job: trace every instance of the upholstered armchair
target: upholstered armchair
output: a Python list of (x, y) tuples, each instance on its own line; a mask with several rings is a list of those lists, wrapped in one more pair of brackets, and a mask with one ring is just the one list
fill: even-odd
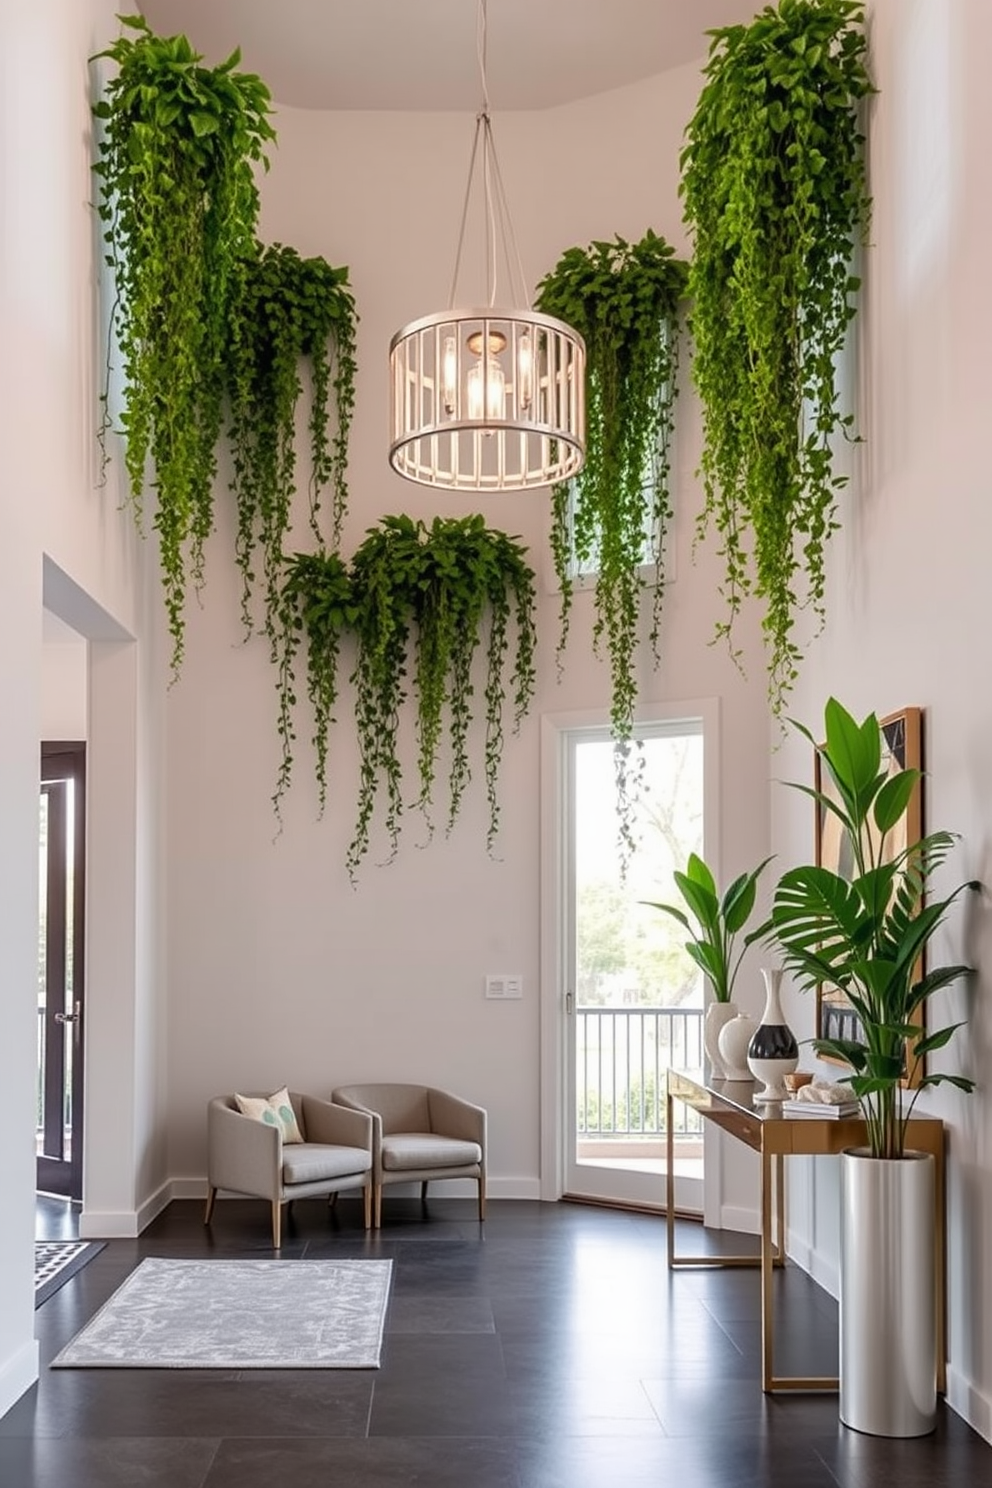
[(282, 1206), (300, 1197), (329, 1194), (332, 1204), (341, 1190), (361, 1187), (364, 1192), (364, 1222), (367, 1230), (371, 1223), (372, 1179), (372, 1118), (367, 1114), (312, 1096), (289, 1092), (300, 1140), (285, 1141), (282, 1127), (241, 1113), (233, 1095), (216, 1097), (208, 1103), (208, 1192), (204, 1223), (210, 1225), (217, 1193), (221, 1189), (268, 1199), (271, 1205), (273, 1248), (280, 1249)]
[(399, 1182), (420, 1181), (422, 1198), (426, 1199), (428, 1181), (468, 1177), (476, 1180), (478, 1187), (478, 1209), (480, 1222), (485, 1219), (487, 1111), (443, 1090), (416, 1084), (394, 1083), (377, 1083), (340, 1086), (331, 1093), (334, 1102), (372, 1115), (373, 1197), (374, 1228), (380, 1228), (382, 1187)]

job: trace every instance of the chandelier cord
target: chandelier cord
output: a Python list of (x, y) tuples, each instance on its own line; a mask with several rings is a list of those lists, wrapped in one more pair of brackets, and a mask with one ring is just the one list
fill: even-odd
[(501, 244), (507, 264), (511, 298), (514, 293), (513, 276), (515, 267), (519, 280), (520, 307), (530, 308), (527, 285), (495, 145), (490, 112), (487, 71), (487, 0), (479, 0), (477, 13), (476, 46), (482, 94), (482, 104), (477, 116), (448, 303), (448, 309), (454, 309), (481, 132), (483, 141), (482, 165), (485, 220), (486, 288), (490, 309), (496, 305), (498, 248)]

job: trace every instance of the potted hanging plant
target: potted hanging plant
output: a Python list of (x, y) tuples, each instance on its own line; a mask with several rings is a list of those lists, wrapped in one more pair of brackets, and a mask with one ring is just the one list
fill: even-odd
[(606, 647), (611, 677), (611, 727), (616, 747), (619, 829), (625, 858), (633, 848), (627, 766), (637, 692), (635, 658), (638, 642), (644, 565), (651, 563), (653, 592), (650, 643), (656, 661), (663, 590), (663, 549), (670, 517), (670, 454), (677, 380), (679, 306), (685, 291), (687, 268), (665, 240), (650, 230), (633, 245), (621, 238), (568, 249), (538, 286), (535, 303), (543, 312), (561, 319), (580, 333), (586, 344), (586, 459), (577, 478), (554, 486), (551, 546), (561, 596), (559, 658), (566, 644), (575, 578), (594, 571), (594, 648)]
[[(332, 500), (330, 543), (336, 548), (347, 503), (348, 438), (354, 402), (356, 313), (346, 267), (334, 268), (321, 257), (303, 258), (295, 249), (278, 244), (258, 247), (257, 255), (245, 266), (240, 292), (231, 306), (226, 362), (234, 490), (238, 515), (236, 554), (243, 581), (242, 610), (246, 628), (252, 629), (251, 603), (257, 548), (261, 553), (266, 633), (275, 642), (281, 619), (279, 593), (283, 581), (284, 543), (291, 521), (296, 485), (296, 410), (303, 391), (301, 366), (308, 363), (310, 375), (308, 494), (310, 525), (318, 541), (323, 541), (318, 517), (322, 492), (329, 486)], [(334, 434), (328, 435), (332, 411)]]
[(717, 626), (736, 656), (733, 627), (749, 594), (762, 604), (770, 704), (779, 716), (802, 658), (794, 627), (798, 611), (808, 607), (821, 627), (825, 612), (825, 547), (838, 524), (837, 497), (847, 478), (835, 471), (833, 453), (838, 436), (852, 436), (853, 417), (839, 406), (836, 367), (854, 311), (859, 282), (851, 266), (870, 214), (859, 105), (873, 89), (865, 64), (864, 6), (851, 0), (779, 0), (748, 23), (714, 30), (704, 88), (688, 127), (681, 162), (685, 221), (694, 240), (689, 279), (692, 374), (703, 407), (703, 509), (697, 526), (700, 539), (715, 528), (724, 564), (726, 619)]
[[(936, 993), (970, 975), (967, 965), (953, 964), (925, 968), (924, 954), (961, 894), (981, 888), (977, 881), (962, 882), (948, 892), (934, 893), (935, 879), (958, 838), (943, 829), (903, 843), (899, 839), (919, 770), (893, 767), (882, 760), (881, 730), (874, 714), (859, 723), (833, 698), (825, 707), (824, 743), (816, 743), (806, 727), (795, 725), (814, 747), (832, 790), (802, 789), (839, 825), (854, 872), (850, 880), (823, 866), (804, 865), (788, 870), (777, 883), (766, 933), (801, 988), (834, 987), (843, 992), (857, 1017), (858, 1037), (816, 1039), (814, 1049), (846, 1064), (866, 1123), (867, 1145), (842, 1155), (841, 1250), (841, 1419), (858, 1429), (881, 1435), (917, 1435), (934, 1428), (935, 1412), (933, 1265), (934, 1174), (932, 1157), (907, 1149), (907, 1124), (921, 1090), (945, 1083), (970, 1092), (974, 1082), (963, 1075), (925, 1069), (926, 1058), (947, 1045), (959, 1023), (927, 1031), (919, 1017)], [(864, 1298), (875, 1298), (866, 1316)]]
[[(155, 490), (154, 526), (157, 532), (175, 676), (183, 658), (186, 583), (202, 581), (204, 542), (212, 529), (216, 442), (221, 432), (228, 317), (239, 296), (245, 265), (254, 257), (259, 200), (253, 172), (273, 134), (268, 90), (257, 76), (237, 71), (238, 51), (216, 68), (205, 68), (185, 36), (157, 37), (141, 16), (123, 15), (121, 37), (99, 55), (117, 66), (93, 112), (101, 124), (94, 170), (101, 184), (98, 211), (103, 225), (106, 260), (115, 278), (110, 330), (119, 343), (124, 375), (124, 457), (134, 515), (141, 522), (146, 479)], [(109, 433), (110, 338), (101, 437)]]
[(685, 903), (685, 909), (669, 903), (644, 901), (675, 919), (690, 934), (684, 948), (701, 971), (712, 994), (704, 1019), (704, 1043), (713, 1078), (747, 1075), (745, 1063), (747, 1044), (754, 1027), (752, 1020), (746, 1018), (737, 1051), (728, 1064), (720, 1047), (720, 1034), (725, 1025), (743, 1016), (732, 998), (741, 960), (747, 947), (763, 933), (761, 927), (745, 936), (738, 947), (738, 939), (754, 911), (758, 878), (771, 859), (766, 859), (755, 869), (736, 878), (721, 897), (712, 870), (697, 854), (690, 854), (684, 871), (675, 871), (673, 877)]
[[(397, 849), (404, 805), (399, 735), (401, 713), (411, 682), (416, 696), (418, 806), (432, 832), (438, 752), (445, 737), (448, 749), (446, 830), (453, 828), (470, 775), (469, 734), (473, 718), (473, 664), (480, 645), (485, 651), (485, 681), (483, 689), (484, 773), (488, 812), (487, 848), (493, 848), (499, 822), (498, 776), (503, 744), (503, 710), (509, 685), (514, 729), (518, 728), (532, 698), (535, 680), (534, 577), (519, 541), (486, 527), (482, 516), (433, 520), (431, 527), (403, 515), (386, 517), (369, 533), (351, 563), (353, 622), (358, 652), (353, 677), (360, 758), (360, 781), (357, 820), (346, 863), (353, 879), (369, 847), (371, 823), (380, 789), (386, 791), (385, 829), (392, 857)], [(511, 624), (516, 633), (510, 661)]]

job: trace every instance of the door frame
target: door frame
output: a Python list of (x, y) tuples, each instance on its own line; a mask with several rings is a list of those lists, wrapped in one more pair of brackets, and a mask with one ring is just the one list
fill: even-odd
[[(84, 1103), (85, 934), (86, 790), (86, 743), (78, 741), (43, 741), (40, 748), (40, 788), (70, 778), (74, 785), (72, 966), (73, 972), (74, 1020), (71, 1027), (73, 1050), (70, 1102), (72, 1116), (70, 1161), (39, 1155), (36, 1160), (36, 1189), (76, 1200), (82, 1199), (83, 1129)], [(52, 1045), (62, 1024), (56, 1022), (59, 1011), (46, 1004), (46, 1049)], [(49, 886), (51, 882), (51, 859), (49, 855)]]
[[(567, 970), (566, 917), (565, 911), (569, 868), (565, 813), (567, 809), (565, 757), (566, 735), (572, 731), (608, 727), (610, 721), (607, 709), (592, 709), (542, 715), (541, 724), (541, 811), (540, 815), (541, 1039), (541, 1198), (559, 1200), (565, 1191), (566, 1118), (565, 1097), (568, 1086), (566, 1019)], [(704, 854), (707, 861), (719, 863), (721, 750), (719, 698), (642, 702), (635, 711), (635, 724), (667, 723), (685, 719), (702, 720), (704, 747)], [(719, 1210), (720, 1173), (711, 1143), (705, 1141), (703, 1212), (707, 1223)], [(660, 1181), (659, 1206), (665, 1207), (664, 1187)]]

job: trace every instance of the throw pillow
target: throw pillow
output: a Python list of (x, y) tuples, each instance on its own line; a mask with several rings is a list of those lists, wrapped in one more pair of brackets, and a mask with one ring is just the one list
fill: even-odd
[(240, 1112), (249, 1117), (281, 1128), (283, 1144), (302, 1143), (304, 1139), (296, 1119), (287, 1087), (284, 1087), (267, 1098), (246, 1096), (235, 1093), (234, 1098)]

